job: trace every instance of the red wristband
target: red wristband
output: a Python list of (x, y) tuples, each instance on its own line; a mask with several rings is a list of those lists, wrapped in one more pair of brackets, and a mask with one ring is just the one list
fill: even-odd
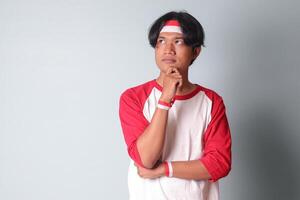
[(158, 104), (166, 106), (170, 108), (172, 107), (172, 102), (170, 103), (159, 100), (158, 103)]
[(169, 167), (167, 162), (163, 162), (165, 169), (165, 174), (168, 178), (169, 176)]

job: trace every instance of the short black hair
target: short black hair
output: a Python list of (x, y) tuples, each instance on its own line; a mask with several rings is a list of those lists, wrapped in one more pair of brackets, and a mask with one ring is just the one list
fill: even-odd
[(205, 36), (203, 28), (199, 21), (191, 15), (185, 11), (175, 12), (176, 11), (171, 11), (158, 18), (152, 25), (150, 28), (148, 35), (148, 39), (150, 44), (153, 48), (155, 48), (160, 31), (168, 20), (177, 20), (180, 24), (184, 37), (184, 41), (187, 45), (192, 47), (194, 50), (194, 48), (204, 46), (204, 40)]

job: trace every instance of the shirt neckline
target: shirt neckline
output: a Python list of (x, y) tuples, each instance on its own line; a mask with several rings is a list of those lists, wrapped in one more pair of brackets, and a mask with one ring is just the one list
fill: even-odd
[[(194, 84), (196, 85), (195, 89), (188, 93), (184, 95), (176, 95), (174, 96), (174, 100), (184, 100), (189, 99), (195, 96), (201, 89), (201, 88), (198, 84)], [(155, 87), (156, 88), (160, 91), (162, 92), (163, 87), (157, 83), (159, 82), (155, 81), (157, 80), (155, 79), (152, 81)]]

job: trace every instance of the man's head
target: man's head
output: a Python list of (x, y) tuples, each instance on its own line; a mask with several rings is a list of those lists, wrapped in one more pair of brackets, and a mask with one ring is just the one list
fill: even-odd
[(204, 33), (203, 29), (201, 25), (194, 17), (189, 14), (185, 12), (169, 12), (156, 20), (152, 25), (150, 29), (148, 37), (150, 44), (155, 50), (156, 61), (161, 70), (164, 71), (167, 69), (167, 66), (174, 65), (174, 67), (180, 68), (184, 67), (185, 68), (192, 64), (199, 54), (202, 46), (204, 46)]

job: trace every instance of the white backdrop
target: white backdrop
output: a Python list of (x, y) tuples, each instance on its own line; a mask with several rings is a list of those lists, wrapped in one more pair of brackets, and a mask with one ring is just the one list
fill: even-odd
[(259, 0), (237, 1), (232, 0), (224, 1), (160, 1), (156, 0), (148, 1), (108, 1), (76, 0), (72, 1), (38, 0), (19, 1), (15, 0), (0, 0), (0, 200), (66, 200), (127, 199), (127, 169), (129, 161), (118, 117), (118, 107), (119, 95), (127, 88), (155, 78), (159, 72), (155, 64), (153, 50), (147, 42), (147, 30), (156, 18), (171, 10), (186, 10), (197, 18), (203, 26), (206, 34), (206, 46), (192, 67), (190, 77), (192, 81), (217, 91), (224, 99), (232, 132), (233, 144), (233, 164), (231, 174), (220, 182), (222, 199), (235, 200), (272, 199), (300, 199), (299, 184), (300, 159), (297, 148), (300, 144), (300, 83), (298, 79), (300, 59), (299, 53), (300, 39), (300, 1)]

